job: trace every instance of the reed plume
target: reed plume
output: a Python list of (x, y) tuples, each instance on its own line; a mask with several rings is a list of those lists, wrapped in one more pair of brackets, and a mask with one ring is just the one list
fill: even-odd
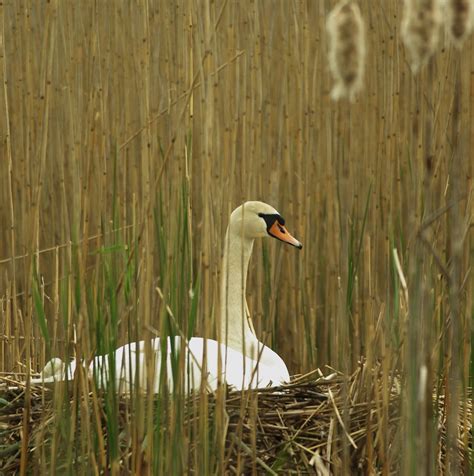
[(442, 19), (440, 1), (438, 0), (405, 0), (401, 29), (402, 39), (409, 53), (412, 70), (416, 72), (426, 63), (436, 50), (439, 40), (439, 34)]
[(363, 82), (366, 49), (365, 44), (365, 31), (364, 22), (358, 5), (351, 1), (341, 1), (335, 7), (328, 16), (327, 25), (327, 29), (329, 36), (329, 63), (330, 69), (335, 81), (335, 84), (331, 92), (332, 99), (337, 100), (344, 97), (348, 97), (352, 102), (357, 92), (361, 89)]
[(474, 22), (474, 0), (445, 0), (445, 16), (444, 14), (445, 27), (453, 43), (457, 47), (461, 47), (466, 38), (468, 37), (472, 30)]

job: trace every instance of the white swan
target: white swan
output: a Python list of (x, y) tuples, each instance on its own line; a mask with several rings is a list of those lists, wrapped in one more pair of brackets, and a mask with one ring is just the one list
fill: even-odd
[[(220, 341), (195, 337), (186, 342), (181, 337), (172, 337), (165, 340), (157, 338), (150, 342), (151, 351), (145, 352), (145, 341), (128, 344), (118, 348), (112, 355), (98, 356), (93, 359), (88, 368), (89, 375), (94, 375), (99, 386), (106, 386), (111, 377), (109, 370), (110, 364), (114, 359), (115, 374), (114, 383), (119, 393), (129, 393), (136, 384), (141, 389), (158, 393), (160, 389), (160, 374), (162, 367), (166, 367), (168, 388), (173, 389), (173, 374), (171, 353), (184, 352), (185, 373), (183, 382), (185, 393), (205, 387), (213, 392), (221, 380), (236, 389), (257, 388), (279, 385), (289, 381), (289, 372), (282, 358), (258, 340), (251, 326), (245, 295), (248, 266), (255, 238), (270, 236), (302, 249), (302, 244), (287, 232), (284, 219), (274, 208), (262, 202), (252, 201), (245, 203), (232, 212), (226, 235), (222, 271), (220, 329)], [(46, 365), (38, 379), (31, 379), (31, 383), (44, 383), (72, 379), (76, 368), (76, 360), (66, 366), (60, 359), (54, 358)], [(162, 359), (163, 350), (167, 354), (166, 365)], [(147, 379), (150, 374), (153, 376), (151, 386)], [(146, 359), (146, 355), (155, 357)]]

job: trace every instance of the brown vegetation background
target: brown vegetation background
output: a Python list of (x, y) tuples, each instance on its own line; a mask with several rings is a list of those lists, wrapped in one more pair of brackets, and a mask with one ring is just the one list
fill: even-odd
[[(38, 271), (50, 331), (57, 341), (79, 341), (87, 325), (87, 305), (69, 305), (69, 317), (60, 312), (59, 284), (66, 279), (72, 290), (93, 281), (98, 248), (108, 241), (115, 212), (122, 242), (129, 243), (139, 235), (137, 292), (141, 295), (138, 309), (120, 308), (124, 342), (127, 321), (137, 316), (158, 330), (161, 304), (154, 290), (166, 261), (180, 253), (174, 241), (184, 188), (191, 194), (183, 201), (190, 219), (193, 277), (201, 275), (198, 333), (213, 334), (223, 239), (230, 211), (245, 200), (260, 199), (276, 207), (286, 219), (289, 230), (305, 244), (301, 253), (273, 241), (256, 247), (249, 274), (249, 303), (258, 332), (286, 359), (293, 374), (329, 363), (340, 368), (353, 368), (360, 356), (389, 359), (388, 368), (400, 366), (400, 350), (405, 333), (406, 308), (394, 269), (392, 249), (397, 248), (406, 277), (418, 225), (449, 203), (454, 85), (458, 66), (462, 99), (460, 116), (459, 215), (465, 226), (471, 219), (474, 125), (474, 40), (470, 37), (461, 51), (455, 50), (444, 36), (432, 63), (413, 76), (400, 37), (401, 1), (360, 2), (367, 32), (367, 63), (363, 90), (353, 104), (329, 100), (332, 83), (328, 68), (325, 17), (335, 2), (271, 1), (20, 2), (5, 0), (0, 7), (0, 71), (2, 90), (0, 97), (0, 371), (23, 371), (29, 355), (35, 371), (55, 352), (45, 347), (34, 311), (31, 293), (33, 272)], [(443, 212), (432, 224), (420, 279), (429, 284), (430, 302), (423, 319), (432, 328), (430, 345), (442, 354), (448, 316), (446, 283), (433, 252), (449, 267), (449, 215)], [(468, 272), (472, 246), (472, 226), (463, 243), (461, 310), (464, 356), (468, 355), (473, 292)], [(432, 124), (432, 141), (427, 148), (423, 132), (427, 120)], [(158, 248), (160, 228), (169, 247), (164, 255)], [(347, 288), (354, 285), (349, 313), (346, 304)], [(156, 228), (152, 217), (158, 206), (163, 212)], [(468, 361), (464, 360), (463, 375), (467, 377)]]

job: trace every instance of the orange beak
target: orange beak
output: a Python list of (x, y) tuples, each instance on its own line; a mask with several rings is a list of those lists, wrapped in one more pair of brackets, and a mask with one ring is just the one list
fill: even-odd
[(284, 225), (280, 224), (276, 219), (272, 226), (268, 229), (268, 233), (272, 236), (282, 241), (287, 243), (300, 249), (302, 248), (302, 244), (291, 235), (287, 230)]

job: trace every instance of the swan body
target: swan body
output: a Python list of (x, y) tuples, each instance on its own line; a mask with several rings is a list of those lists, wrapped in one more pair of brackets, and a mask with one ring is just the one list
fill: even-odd
[[(225, 239), (221, 289), (221, 306), (218, 341), (194, 336), (187, 342), (180, 337), (156, 338), (150, 341), (147, 353), (145, 341), (130, 343), (116, 349), (112, 354), (96, 356), (87, 367), (81, 362), (90, 377), (95, 378), (99, 387), (106, 387), (113, 380), (117, 393), (130, 393), (137, 384), (143, 391), (158, 393), (163, 384), (162, 371), (166, 368), (166, 385), (171, 392), (175, 387), (173, 375), (173, 364), (184, 358), (185, 369), (182, 384), (186, 393), (204, 388), (209, 391), (215, 391), (219, 383), (223, 382), (238, 390), (280, 385), (289, 381), (289, 372), (281, 357), (258, 340), (251, 326), (245, 297), (247, 270), (255, 238), (271, 236), (300, 248), (301, 244), (286, 231), (284, 220), (274, 208), (262, 202), (246, 202), (232, 212)], [(75, 360), (66, 366), (59, 358), (53, 358), (44, 368), (39, 378), (31, 379), (31, 383), (45, 383), (73, 379), (77, 364)]]
[[(195, 337), (186, 342), (179, 337), (169, 337), (165, 340), (158, 338), (151, 340), (151, 354), (156, 359), (153, 363), (146, 359), (145, 342), (127, 344), (117, 349), (114, 354), (115, 380), (116, 389), (120, 393), (129, 393), (137, 380), (145, 386), (150, 365), (154, 366), (154, 371), (161, 371), (164, 344), (166, 359), (166, 365), (167, 387), (172, 391), (175, 386), (172, 364), (174, 354), (175, 362), (179, 361), (179, 353), (184, 351), (184, 365), (186, 370), (183, 381), (185, 394), (200, 389), (203, 384), (208, 391), (216, 391), (219, 381), (219, 359), (221, 368), (221, 380), (236, 389), (257, 388), (279, 385), (289, 380), (289, 373), (282, 359), (268, 347), (262, 345), (260, 350), (267, 360), (271, 358), (271, 363), (266, 364), (261, 361), (251, 359), (240, 352), (214, 340)], [(95, 377), (99, 387), (105, 387), (110, 378), (109, 367), (109, 359), (107, 355), (95, 358), (89, 367), (89, 374)], [(162, 384), (159, 378), (154, 378), (150, 392), (158, 393)], [(206, 355), (205, 365), (203, 369), (204, 355)]]

